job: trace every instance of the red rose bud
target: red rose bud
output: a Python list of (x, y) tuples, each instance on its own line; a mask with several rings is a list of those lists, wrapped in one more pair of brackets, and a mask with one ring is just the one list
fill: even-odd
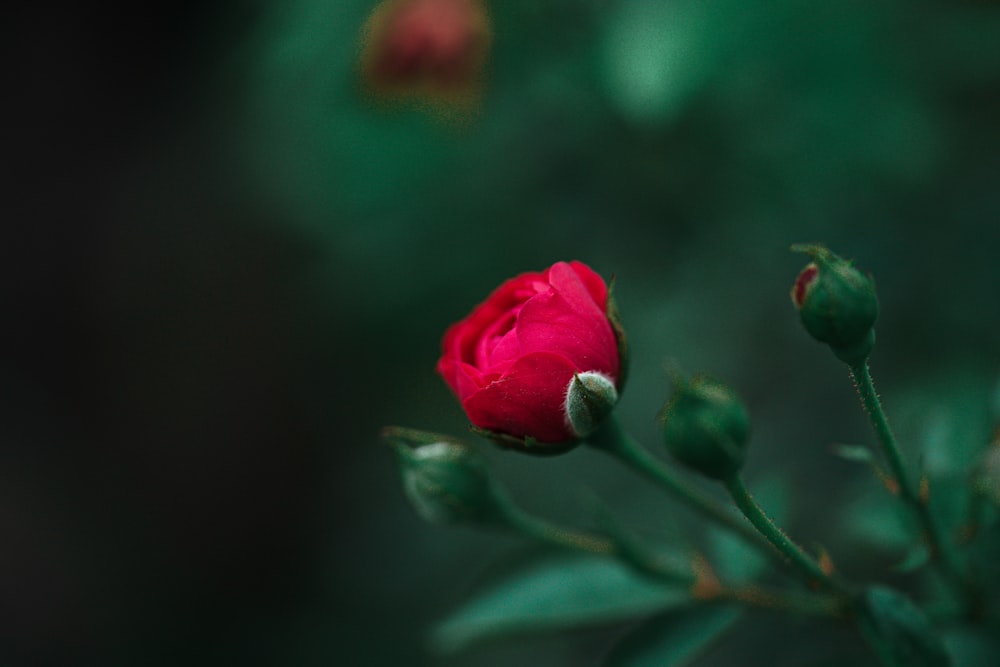
[(797, 278), (793, 287), (791, 295), (793, 302), (797, 308), (801, 309), (804, 302), (806, 293), (815, 283), (819, 273), (819, 267), (814, 263), (809, 263), (802, 271)]
[(482, 0), (385, 0), (375, 8), (365, 24), (361, 61), (362, 76), (369, 88), (378, 95), (385, 97), (411, 97), (433, 102), (448, 102), (474, 94), (478, 88), (491, 39), (489, 20)]
[(792, 300), (808, 333), (814, 338), (829, 345), (838, 358), (849, 364), (863, 362), (869, 355), (875, 340), (874, 325), (878, 315), (878, 303), (872, 280), (861, 273), (852, 264), (820, 245), (796, 245), (791, 250), (810, 254), (814, 261), (805, 267), (796, 280), (791, 293)]
[(593, 433), (601, 423), (612, 411), (618, 400), (618, 392), (613, 381), (603, 374), (596, 372), (585, 372), (574, 376), (569, 385), (566, 396), (565, 409), (566, 418), (571, 430), (576, 437), (583, 438)]
[(713, 479), (724, 480), (741, 470), (744, 464), (749, 433), (749, 418), (743, 405), (733, 390), (721, 383), (705, 377), (697, 377), (689, 382), (679, 381), (672, 397), (662, 413), (664, 441), (670, 454), (680, 463)]
[(497, 443), (539, 453), (555, 453), (573, 445), (577, 437), (566, 411), (567, 395), (576, 376), (598, 373), (620, 391), (619, 342), (608, 316), (608, 288), (600, 276), (581, 262), (559, 263), (540, 273), (526, 273), (505, 282), (463, 320), (450, 327), (444, 337), (437, 370), (458, 398), (473, 425), (496, 436)]
[(486, 523), (503, 523), (506, 504), (490, 479), (484, 459), (468, 446), (451, 440), (443, 440), (427, 444), (403, 443), (397, 438), (389, 437), (397, 457), (405, 494), (420, 516), (431, 523), (467, 522)]

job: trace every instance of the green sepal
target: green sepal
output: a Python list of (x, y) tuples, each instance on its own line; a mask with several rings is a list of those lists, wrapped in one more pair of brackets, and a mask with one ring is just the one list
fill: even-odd
[(500, 447), (517, 450), (524, 453), (541, 456), (551, 456), (565, 453), (577, 446), (581, 441), (573, 439), (558, 443), (541, 443), (531, 436), (520, 438), (508, 434), (492, 431), (472, 425), (471, 424), (468, 429), (476, 435), (490, 440)]
[(438, 442), (448, 442), (456, 444), (465, 444), (459, 439), (448, 435), (404, 427), (386, 426), (380, 432), (380, 437), (392, 446), (401, 445), (416, 447), (432, 444)]
[(621, 319), (618, 305), (614, 290), (616, 282), (614, 276), (610, 280), (608, 291), (606, 314), (610, 323), (616, 340), (619, 359), (619, 372), (616, 385), (619, 395), (623, 392), (628, 373), (630, 360), (630, 350), (628, 340)]
[(596, 372), (576, 373), (567, 388), (565, 404), (566, 419), (573, 433), (579, 438), (584, 438), (592, 434), (611, 413), (617, 403), (619, 395), (612, 380), (603, 374)]

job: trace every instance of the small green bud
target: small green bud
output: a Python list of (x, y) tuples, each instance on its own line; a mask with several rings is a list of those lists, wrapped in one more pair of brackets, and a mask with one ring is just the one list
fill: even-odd
[(878, 303), (872, 280), (856, 269), (851, 262), (841, 258), (821, 245), (795, 245), (791, 250), (808, 254), (814, 259), (798, 275), (791, 292), (791, 297), (809, 334), (818, 341), (829, 344), (836, 356), (846, 363), (860, 363), (869, 356), (875, 340), (874, 325), (878, 315)]
[(600, 424), (612, 411), (618, 400), (618, 393), (612, 380), (604, 374), (592, 371), (575, 374), (568, 387), (565, 404), (565, 414), (571, 430), (576, 437), (583, 438), (594, 432)]
[(405, 494), (421, 517), (432, 523), (466, 522), (489, 523), (503, 522), (505, 503), (490, 477), (485, 461), (481, 455), (462, 443), (444, 439), (428, 443), (397, 437), (398, 430), (391, 433), (387, 428), (386, 435), (396, 453)]
[(664, 441), (670, 454), (681, 463), (711, 478), (723, 480), (738, 472), (744, 464), (749, 430), (749, 418), (743, 405), (733, 390), (724, 384), (700, 375), (690, 381), (678, 381), (673, 396), (662, 412)]

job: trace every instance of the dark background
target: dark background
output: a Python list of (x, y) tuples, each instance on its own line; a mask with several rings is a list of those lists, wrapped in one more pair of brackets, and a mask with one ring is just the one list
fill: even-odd
[[(789, 529), (863, 571), (882, 572), (888, 559), (837, 520), (871, 482), (864, 470), (829, 456), (830, 443), (871, 441), (842, 366), (801, 332), (786, 294), (804, 259), (786, 251), (791, 242), (822, 240), (876, 276), (883, 308), (873, 369), (907, 448), (959, 441), (970, 461), (988, 439), (1000, 363), (1000, 10), (993, 2), (769, 3), (632, 0), (515, 0), (491, 3), (495, 36), (482, 109), (464, 125), (416, 109), (375, 107), (356, 92), (357, 34), (372, 4), (350, 0), (236, 3), (43, 4), (9, 9), (4, 33), (3, 234), (0, 243), (0, 661), (7, 665), (195, 665), (596, 664), (620, 628), (482, 649), (438, 659), (421, 650), (425, 630), (468, 596), (490, 564), (520, 552), (516, 539), (424, 525), (405, 503), (390, 453), (376, 439), (380, 425), (392, 423), (462, 434), (466, 421), (434, 370), (440, 334), (507, 276), (576, 258), (614, 276), (633, 351), (632, 377), (619, 413), (647, 445), (657, 443), (654, 416), (669, 392), (663, 363), (721, 376), (744, 395), (755, 420), (748, 478), (791, 477), (795, 499)], [(594, 489), (640, 529), (665, 530), (663, 498), (592, 451), (541, 460), (484, 449), (509, 487), (534, 512), (586, 526), (579, 499)], [(803, 664), (810, 647), (772, 648), (788, 632), (780, 618), (762, 616), (731, 640), (742, 659), (762, 650), (762, 664)]]

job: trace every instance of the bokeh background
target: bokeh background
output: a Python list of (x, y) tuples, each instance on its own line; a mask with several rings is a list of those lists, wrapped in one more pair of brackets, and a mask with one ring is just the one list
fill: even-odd
[[(289, 0), (282, 2), (28, 4), (7, 10), (3, 221), (0, 251), (0, 660), (6, 665), (596, 665), (625, 626), (539, 637), (445, 657), (425, 651), (426, 631), (526, 547), (510, 537), (423, 524), (405, 502), (390, 452), (377, 441), (380, 425), (395, 424), (462, 434), (466, 420), (433, 369), (441, 333), (506, 277), (574, 257), (615, 279), (633, 349), (632, 378), (619, 412), (639, 438), (656, 446), (656, 414), (670, 390), (663, 365), (714, 373), (744, 394), (756, 428), (747, 472), (752, 486), (780, 476), (792, 481), (789, 529), (805, 543), (823, 542), (844, 569), (879, 575), (898, 554), (879, 551), (846, 515), (876, 485), (863, 468), (830, 456), (831, 443), (871, 441), (842, 366), (801, 332), (786, 294), (804, 259), (787, 251), (793, 241), (824, 241), (876, 276), (883, 309), (872, 367), (909, 451), (949, 443), (943, 471), (958, 476), (987, 441), (1000, 398), (1000, 7), (988, 0), (749, 4), (735, 0), (510, 0), (491, 2), (494, 37), (481, 109), (463, 124), (417, 108), (374, 105), (357, 91), (358, 30), (374, 4), (369, 0)], [(681, 518), (661, 496), (594, 451), (541, 460), (484, 448), (500, 477), (530, 510), (586, 528), (586, 499), (597, 493), (636, 529), (667, 536)], [(788, 641), (802, 622), (756, 614), (703, 664), (796, 665), (861, 649), (852, 634), (818, 628), (810, 645)]]

